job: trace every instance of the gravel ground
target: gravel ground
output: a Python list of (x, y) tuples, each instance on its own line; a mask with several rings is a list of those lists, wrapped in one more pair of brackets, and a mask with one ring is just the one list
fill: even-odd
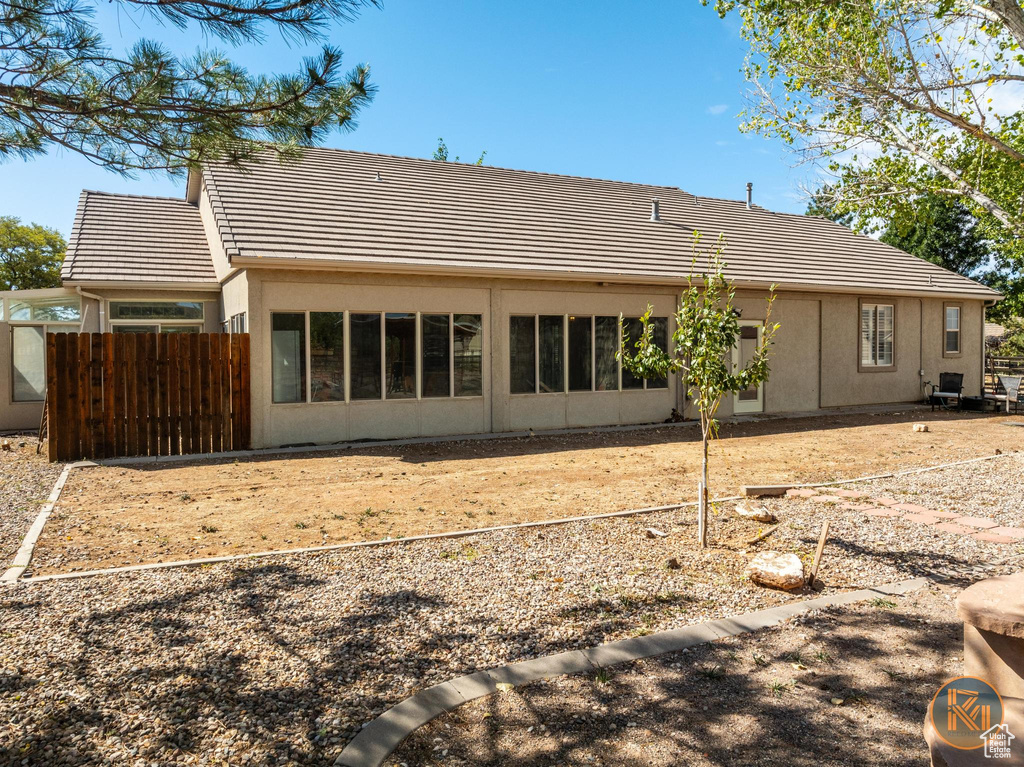
[(34, 436), (16, 435), (0, 436), (0, 444), (9, 443), (11, 450), (0, 449), (0, 548), (0, 572), (6, 569), (20, 546), (26, 532), (38, 513), (40, 505), (44, 503), (64, 465), (48, 463), (45, 455), (36, 455), (37, 440)]
[[(884, 583), (925, 572), (951, 574), (965, 582), (986, 572), (1013, 571), (1024, 546), (986, 543), (884, 518), (870, 520), (838, 506), (792, 498), (769, 501), (788, 525), (759, 546), (735, 544), (756, 535), (760, 526), (719, 513), (711, 527), (720, 543), (701, 553), (692, 548), (693, 509), (443, 540), (405, 543), (317, 555), (261, 559), (229, 564), (23, 585), (0, 593), (0, 764), (328, 764), (362, 724), (417, 690), (458, 675), (512, 661), (722, 617), (810, 596), (758, 589), (742, 578), (750, 554), (769, 546), (810, 556), (823, 518), (835, 521), (822, 572), (825, 593)], [(936, 501), (982, 508), (1005, 525), (1024, 525), (1021, 455), (944, 471), (871, 484), (871, 491), (931, 503), (925, 489), (949, 494)], [(647, 538), (648, 525), (669, 533), (666, 538)], [(665, 567), (674, 556), (680, 568)]]
[(819, 767), (823, 765), (929, 765), (928, 754), (921, 730), (929, 701), (944, 680), (962, 673), (962, 630), (952, 603), (959, 588), (933, 586), (904, 596), (809, 614), (779, 627), (617, 667), (599, 675), (578, 675), (535, 683), (465, 705), (418, 730), (388, 761), (388, 767), (403, 765), (587, 765), (591, 767), (757, 765), (768, 767)]

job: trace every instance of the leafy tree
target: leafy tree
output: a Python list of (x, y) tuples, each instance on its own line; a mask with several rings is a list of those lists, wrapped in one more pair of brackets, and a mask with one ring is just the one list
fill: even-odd
[(0, 219), (0, 290), (15, 290), (60, 287), (60, 270), (66, 249), (66, 242), (58, 231), (35, 224), (22, 224), (18, 218), (3, 215)]
[[(216, 50), (202, 50), (190, 56), (178, 56), (153, 41), (140, 40), (122, 54), (109, 49), (91, 22), (97, 0), (0, 0), (0, 158), (35, 156), (58, 146), (79, 153), (97, 164), (127, 175), (137, 170), (177, 172), (214, 159), (237, 163), (252, 159), (268, 146), (282, 157), (294, 156), (303, 147), (319, 143), (334, 129), (352, 129), (357, 112), (373, 97), (368, 67), (363, 64), (343, 74), (341, 51), (326, 44), (318, 55), (304, 60), (294, 73), (265, 76), (251, 74)], [(205, 34), (233, 44), (261, 42), (266, 25), (300, 41), (322, 39), (332, 20), (351, 18), (368, 0), (172, 0), (123, 0), (122, 4), (139, 9), (159, 21), (184, 30), (194, 24)]]
[(681, 383), (691, 397), (699, 415), (702, 443), (702, 480), (699, 487), (698, 538), (701, 548), (707, 545), (709, 443), (718, 436), (717, 411), (725, 394), (737, 393), (762, 384), (769, 376), (769, 350), (780, 324), (770, 322), (775, 293), (774, 284), (769, 291), (761, 339), (751, 359), (743, 369), (733, 369), (731, 355), (740, 338), (739, 314), (734, 308), (735, 288), (725, 276), (722, 255), (725, 241), (720, 237), (714, 251), (706, 254), (707, 270), (698, 276), (693, 273), (699, 256), (700, 233), (694, 233), (694, 256), (687, 288), (683, 291), (675, 317), (676, 328), (672, 336), (669, 350), (663, 350), (654, 342), (654, 326), (650, 321), (652, 310), (650, 306), (640, 320), (642, 329), (636, 341), (632, 341), (624, 330), (618, 357), (624, 368), (642, 378), (666, 378), (671, 373), (681, 372)]
[(806, 213), (810, 216), (818, 216), (835, 222), (843, 226), (851, 227), (853, 223), (853, 217), (852, 213), (838, 211), (832, 199), (832, 189), (828, 184), (811, 196)]
[(996, 356), (1024, 357), (1024, 318), (1018, 317), (1012, 317), (1007, 319), (1003, 322), (1004, 334), (1002, 341), (992, 353)]
[(977, 221), (968, 208), (959, 200), (928, 193), (919, 202), (915, 218), (910, 223), (892, 222), (880, 238), (884, 242), (935, 264), (968, 277), (976, 276), (979, 269), (988, 263), (991, 255), (989, 247), (982, 235)]
[(1016, 0), (714, 0), (719, 14), (739, 13), (743, 35), (750, 46), (743, 70), (754, 88), (741, 130), (783, 140), (805, 161), (820, 165), (836, 179), (826, 190), (827, 203), (839, 214), (852, 214), (857, 227), (870, 228), (879, 220), (910, 228), (918, 214), (918, 200), (929, 193), (957, 200), (977, 218), (979, 233), (992, 244), (997, 274), (1017, 296), (1021, 285), (1012, 276), (1024, 266), (1024, 112), (1018, 89), (1024, 80), (1024, 7)]
[[(437, 148), (433, 151), (432, 159), (441, 162), (449, 162), (449, 151), (445, 143), (443, 138), (439, 138)], [(473, 164), (478, 166), (482, 165), (488, 151), (484, 150)], [(455, 156), (452, 162), (460, 162), (460, 156)]]

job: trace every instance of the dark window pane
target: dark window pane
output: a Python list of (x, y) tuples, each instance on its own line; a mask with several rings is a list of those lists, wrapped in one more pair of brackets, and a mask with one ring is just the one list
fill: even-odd
[(391, 399), (412, 398), (416, 397), (416, 358), (415, 335), (415, 313), (387, 313), (385, 319), (385, 351), (387, 391), (386, 396)]
[(946, 353), (959, 353), (960, 337), (960, 330), (947, 330), (945, 335), (946, 337)]
[[(625, 344), (625, 349), (630, 356), (635, 356), (637, 351), (634, 345), (639, 338), (642, 331), (642, 326), (638, 317), (629, 317), (623, 319), (623, 330), (628, 339)], [(622, 372), (622, 386), (623, 390), (632, 389), (643, 389), (643, 379), (635, 376), (623, 365)]]
[(155, 333), (159, 331), (159, 326), (155, 325), (113, 325), (112, 329), (114, 333)]
[(142, 302), (111, 301), (109, 305), (109, 319), (136, 320), (200, 320), (204, 318), (203, 306), (202, 302), (193, 302), (189, 301), (171, 302), (164, 301)]
[(564, 320), (562, 316), (541, 316), (539, 320), (540, 364), (540, 392), (565, 392), (564, 371)]
[(482, 316), (473, 314), (460, 314), (454, 316), (454, 358), (455, 380), (455, 396), (482, 396)]
[[(668, 352), (668, 318), (664, 317), (652, 317), (650, 321), (653, 328), (652, 339), (655, 345), (663, 351)], [(647, 381), (647, 389), (662, 389), (667, 388), (668, 384), (667, 378), (652, 378)]]
[(311, 401), (344, 401), (344, 312), (310, 312), (310, 343)]
[(591, 389), (592, 348), (591, 317), (569, 316), (569, 391), (587, 391)]
[(160, 328), (161, 332), (166, 333), (188, 333), (197, 334), (201, 332), (201, 328), (196, 325), (161, 325)]
[(510, 320), (510, 393), (532, 393), (536, 392), (535, 377), (535, 317), (512, 316)]
[(381, 395), (381, 319), (379, 314), (350, 314), (350, 396), (352, 400), (367, 400), (380, 399)]
[(286, 403), (305, 402), (306, 378), (305, 339), (305, 313), (276, 313), (272, 314), (272, 397), (274, 403)]
[(449, 314), (424, 314), (421, 318), (422, 372), (422, 397), (450, 397), (450, 339)]
[(618, 363), (616, 356), (619, 340), (618, 317), (595, 317), (595, 388), (599, 391), (613, 391), (618, 390)]

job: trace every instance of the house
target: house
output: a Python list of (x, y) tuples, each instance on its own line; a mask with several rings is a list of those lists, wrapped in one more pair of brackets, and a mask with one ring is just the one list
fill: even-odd
[(46, 330), (198, 332), (248, 332), (251, 336), (252, 444), (260, 446), (661, 421), (686, 402), (677, 380), (637, 380), (616, 361), (620, 314), (631, 324), (651, 303), (662, 343), (673, 330), (671, 313), (692, 266), (692, 233), (700, 230), (707, 246), (724, 234), (729, 277), (735, 281), (744, 337), (733, 357), (740, 360), (756, 344), (769, 285), (779, 286), (774, 318), (781, 322), (768, 383), (725, 402), (721, 413), (793, 412), (853, 405), (918, 401), (942, 371), (963, 372), (966, 396), (981, 393), (985, 308), (1000, 298), (991, 289), (823, 219), (772, 212), (747, 202), (698, 197), (677, 188), (315, 148), (293, 165), (267, 161), (243, 170), (216, 163), (190, 175), (184, 200), (82, 192), (59, 290), (5, 295), (0, 360), (12, 367), (0, 389), (0, 428), (35, 427), (43, 394), (42, 337)]

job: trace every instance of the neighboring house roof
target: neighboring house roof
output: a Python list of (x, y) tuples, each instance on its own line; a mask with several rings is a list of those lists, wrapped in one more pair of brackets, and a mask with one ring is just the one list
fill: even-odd
[[(241, 169), (217, 163), (203, 168), (203, 177), (226, 252), (233, 265), (333, 265), (337, 268), (547, 277), (639, 282), (675, 282), (690, 273), (693, 230), (702, 232), (705, 246), (712, 246), (721, 232), (726, 238), (727, 275), (741, 285), (778, 283), (781, 288), (999, 298), (992, 289), (824, 219), (746, 207), (744, 202), (696, 197), (675, 187), (655, 186), (328, 149), (309, 149), (298, 162), (283, 165), (271, 160)], [(661, 223), (650, 221), (652, 199), (660, 198)]]
[(83, 191), (80, 200), (61, 275), (63, 281), (69, 283), (181, 283), (186, 284), (217, 283), (208, 243), (197, 207), (181, 199), (150, 197)]
[(985, 322), (984, 327), (984, 338), (1002, 338), (1005, 334), (1005, 328), (1000, 324), (989, 322)]

